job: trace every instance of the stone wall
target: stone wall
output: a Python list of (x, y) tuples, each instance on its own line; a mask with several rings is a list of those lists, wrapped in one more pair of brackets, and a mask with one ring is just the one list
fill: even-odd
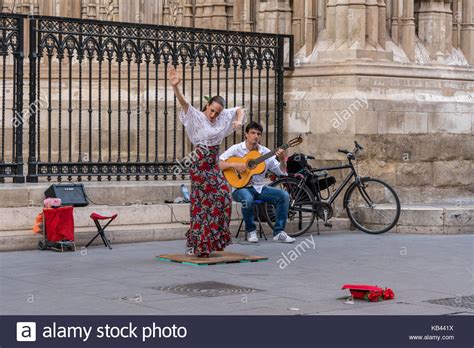
[[(311, 61), (359, 59), (391, 59), (395, 49), (402, 55), (397, 58), (420, 63), (433, 62), (455, 65), (464, 62), (474, 65), (474, 2), (470, 0), (362, 0), (358, 1), (336, 0), (203, 0), (0, 0), (0, 9), (4, 12), (47, 15), (140, 23), (159, 24), (231, 30), (291, 33), (295, 36), (294, 47), (301, 58), (313, 58)], [(314, 55), (315, 50), (324, 40), (325, 46), (317, 59)], [(425, 62), (421, 59), (418, 51), (423, 51)]]
[(461, 202), (472, 199), (474, 192), (474, 174), (473, 161), (474, 145), (472, 133), (474, 122), (474, 72), (470, 69), (460, 70), (436, 68), (402, 67), (395, 64), (381, 64), (376, 67), (370, 64), (331, 64), (316, 67), (302, 66), (289, 75), (285, 87), (285, 97), (287, 104), (285, 110), (285, 125), (288, 138), (302, 132), (306, 134), (301, 150), (316, 157), (315, 166), (343, 163), (346, 158), (336, 150), (341, 148), (352, 150), (355, 139), (365, 147), (361, 158), (360, 169), (362, 173), (382, 178), (397, 187), (403, 202)]
[(336, 148), (352, 148), (354, 138), (366, 146), (360, 166), (362, 171), (385, 179), (396, 186), (404, 202), (459, 202), (473, 198), (474, 184), (472, 162), (473, 144), (474, 88), (474, 0), (265, 0), (139, 0), (0, 0), (0, 6), (4, 11), (158, 24), (191, 26), (229, 30), (256, 31), (293, 34), (296, 68), (285, 78), (285, 140), (299, 133), (307, 133), (301, 149), (316, 156), (318, 164), (342, 163), (343, 157)]

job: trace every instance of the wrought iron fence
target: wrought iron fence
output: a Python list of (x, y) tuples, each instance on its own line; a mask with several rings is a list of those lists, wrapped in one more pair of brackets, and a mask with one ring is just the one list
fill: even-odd
[[(149, 179), (185, 177), (187, 170), (180, 162), (193, 150), (178, 119), (180, 108), (167, 81), (167, 69), (172, 66), (178, 69), (182, 82), (181, 87), (186, 97), (195, 107), (202, 108), (205, 95), (222, 95), (226, 101), (225, 107), (243, 106), (247, 109), (248, 119), (260, 121), (264, 126), (264, 144), (271, 147), (283, 141), (283, 84), (285, 39), (292, 40), (292, 36), (122, 23), (40, 16), (29, 18), (29, 105), (20, 118), (28, 121), (28, 182), (36, 182), (40, 177), (71, 180), (114, 179)], [(14, 85), (17, 93), (14, 108), (22, 111), (23, 79), (20, 69), (22, 57), (22, 30), (18, 37)], [(22, 127), (16, 130), (15, 147), (16, 173), (20, 175)], [(225, 147), (243, 139), (243, 129), (225, 139)]]
[(15, 183), (24, 182), (23, 169), (23, 120), (21, 117), (21, 111), (23, 107), (23, 35), (24, 31), (23, 26), (24, 17), (18, 16), (0, 14), (0, 75), (1, 80), (0, 91), (1, 103), (0, 166), (0, 182), (4, 182), (6, 177), (11, 177)]

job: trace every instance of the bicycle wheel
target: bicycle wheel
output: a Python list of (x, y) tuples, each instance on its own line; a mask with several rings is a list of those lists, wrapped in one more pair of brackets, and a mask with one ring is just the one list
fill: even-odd
[(401, 211), (399, 198), (393, 188), (382, 180), (371, 178), (362, 178), (360, 184), (354, 183), (349, 189), (347, 194), (346, 209), (349, 218), (355, 227), (369, 234), (380, 234), (388, 231), (394, 227), (398, 221)]
[[(289, 177), (285, 177), (270, 184), (269, 186), (284, 190), (290, 195), (290, 203), (287, 223), (285, 228), (285, 232), (292, 237), (296, 237), (301, 235), (308, 231), (313, 224), (316, 216), (315, 212), (313, 209), (315, 198), (310, 189), (304, 184), (299, 188), (300, 181)], [(273, 229), (275, 224), (276, 212), (276, 207), (268, 202), (263, 205), (266, 223)]]

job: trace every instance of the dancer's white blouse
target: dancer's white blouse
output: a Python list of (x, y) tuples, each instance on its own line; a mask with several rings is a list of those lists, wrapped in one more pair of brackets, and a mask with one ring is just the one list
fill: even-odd
[[(237, 110), (241, 107), (236, 107), (223, 110), (216, 119), (214, 123), (211, 123), (204, 113), (190, 105), (189, 105), (187, 113), (182, 110), (178, 116), (185, 127), (186, 132), (191, 142), (195, 145), (201, 144), (211, 146), (220, 145), (223, 139), (234, 132), (232, 122), (237, 120)], [(246, 123), (246, 113), (244, 108), (243, 111), (242, 125)]]

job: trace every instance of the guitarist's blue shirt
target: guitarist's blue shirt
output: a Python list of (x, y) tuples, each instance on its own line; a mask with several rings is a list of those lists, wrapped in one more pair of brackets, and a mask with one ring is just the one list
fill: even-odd
[[(263, 173), (254, 175), (251, 180), (249, 184), (253, 186), (257, 192), (261, 193), (262, 189), (264, 185), (264, 181), (267, 171), (271, 171), (277, 175), (287, 175), (287, 173), (282, 171), (280, 167), (280, 162), (273, 156), (266, 160), (265, 161), (265, 170)], [(231, 157), (243, 157), (250, 152), (249, 151), (244, 140), (244, 142), (239, 143), (232, 146), (220, 155), (219, 159), (224, 161)], [(272, 151), (265, 146), (258, 144), (258, 152), (263, 155)], [(233, 192), (236, 189), (232, 188)]]

